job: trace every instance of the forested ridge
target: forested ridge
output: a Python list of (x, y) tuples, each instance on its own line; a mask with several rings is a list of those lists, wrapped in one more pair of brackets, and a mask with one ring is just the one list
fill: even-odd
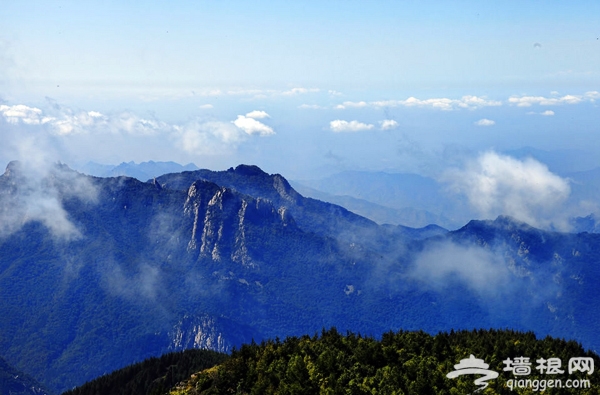
[[(171, 391), (171, 395), (218, 394), (361, 394), (469, 394), (481, 388), (473, 383), (479, 375), (464, 375), (451, 380), (447, 376), (461, 360), (473, 355), (489, 364), (489, 369), (499, 373), (498, 379), (488, 381), (489, 386), (477, 392), (483, 394), (527, 394), (535, 392), (532, 388), (508, 388), (507, 380), (526, 379), (533, 381), (560, 379), (565, 384), (567, 380), (589, 380), (587, 389), (547, 388), (544, 392), (548, 394), (599, 394), (600, 380), (597, 373), (589, 374), (582, 372), (569, 374), (566, 365), (570, 358), (591, 357), (596, 368), (600, 360), (596, 354), (584, 350), (577, 342), (551, 338), (537, 339), (532, 332), (523, 333), (510, 330), (481, 330), (441, 333), (433, 336), (421, 331), (386, 332), (380, 340), (352, 333), (343, 335), (333, 328), (315, 336), (290, 337), (282, 341), (278, 339), (245, 345), (235, 351), (224, 363), (195, 374), (188, 380), (181, 383)], [(528, 376), (516, 376), (511, 372), (502, 370), (507, 366), (503, 361), (521, 357), (529, 357), (531, 372)], [(536, 369), (537, 359), (557, 358), (561, 360), (564, 373), (551, 375)]]

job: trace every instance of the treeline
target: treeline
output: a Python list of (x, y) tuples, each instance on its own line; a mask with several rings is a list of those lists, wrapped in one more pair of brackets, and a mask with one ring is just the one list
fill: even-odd
[(178, 383), (189, 378), (194, 372), (201, 371), (223, 362), (228, 356), (224, 354), (208, 350), (199, 350), (193, 349), (180, 352), (169, 353), (159, 357), (154, 357), (103, 376), (74, 389), (62, 394), (65, 395), (161, 395), (166, 393)]
[[(549, 338), (537, 340), (534, 334), (503, 330), (454, 331), (433, 336), (420, 331), (414, 332), (403, 331), (385, 333), (380, 340), (351, 333), (343, 335), (333, 328), (314, 336), (290, 337), (283, 341), (279, 339), (246, 345), (237, 350), (222, 364), (198, 373), (171, 390), (171, 395), (224, 394), (398, 394), (414, 395), (441, 394), (470, 394), (482, 388), (473, 382), (483, 375), (466, 374), (450, 380), (447, 376), (462, 359), (469, 358), (471, 354), (489, 364), (488, 369), (500, 373), (497, 378), (488, 381), (488, 387), (476, 393), (483, 394), (529, 394), (541, 390), (540, 381), (561, 379), (564, 388), (544, 388), (546, 394), (600, 394), (600, 380), (597, 373), (580, 372), (569, 374), (567, 366), (571, 358), (592, 358), (595, 368), (599, 367), (600, 359), (596, 354), (586, 351), (576, 342)], [(508, 359), (515, 360), (522, 357), (529, 358), (531, 372), (526, 375), (516, 375), (512, 372), (503, 370), (507, 365), (502, 362)], [(563, 374), (551, 374), (537, 368), (537, 359), (561, 359)], [(589, 388), (564, 389), (567, 380), (588, 380)]]

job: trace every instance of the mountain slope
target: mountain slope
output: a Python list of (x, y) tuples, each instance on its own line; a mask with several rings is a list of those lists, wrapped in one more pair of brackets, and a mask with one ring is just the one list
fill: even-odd
[(240, 344), (262, 339), (301, 335), (329, 327), (375, 335), (402, 328), (436, 333), (440, 330), (505, 327), (579, 340), (587, 348), (600, 349), (600, 341), (592, 329), (597, 327), (600, 296), (593, 289), (599, 277), (600, 235), (545, 232), (502, 216), (494, 221), (473, 221), (452, 233), (438, 227), (419, 229), (377, 225), (340, 207), (300, 196), (280, 175), (268, 175), (256, 167), (242, 166), (228, 171), (172, 174), (144, 183), (128, 177), (100, 178), (85, 176), (59, 165), (41, 172), (12, 162), (0, 179), (0, 352), (12, 365), (25, 371), (58, 392), (145, 358), (191, 347), (227, 351)]
[[(173, 190), (127, 178), (89, 178), (63, 168), (54, 169), (42, 180), (30, 180), (13, 165), (0, 179), (3, 190), (3, 207), (28, 206), (17, 212), (12, 231), (0, 240), (0, 292), (4, 303), (0, 304), (0, 329), (5, 336), (0, 339), (0, 348), (13, 363), (24, 367), (55, 389), (71, 387), (102, 373), (156, 354), (185, 347), (207, 347), (226, 352), (234, 344), (279, 333), (312, 329), (313, 316), (327, 317), (321, 324), (333, 325), (344, 312), (332, 292), (341, 294), (350, 277), (364, 265), (356, 260), (362, 253), (342, 252), (336, 241), (300, 230), (284, 210), (276, 208), (266, 199), (250, 197), (206, 181), (195, 181), (187, 191)], [(55, 217), (62, 215), (63, 228), (55, 229), (48, 225), (46, 212), (37, 220), (27, 217), (40, 196), (52, 203)], [(74, 195), (67, 191), (80, 182), (93, 192), (93, 199), (84, 194)], [(314, 276), (325, 276), (330, 282), (327, 287), (314, 287)], [(285, 323), (297, 318), (299, 313), (307, 318), (288, 330)], [(332, 300), (331, 305), (324, 307), (313, 305), (319, 300)], [(325, 314), (322, 310), (338, 310), (342, 313)]]
[(26, 374), (10, 366), (4, 359), (0, 358), (0, 394), (13, 395), (48, 395), (49, 393), (42, 385)]
[(317, 200), (303, 197), (292, 188), (285, 178), (278, 174), (269, 175), (256, 166), (241, 165), (226, 171), (218, 171), (202, 170), (172, 174), (167, 174), (157, 178), (158, 182), (166, 188), (173, 189), (185, 189), (196, 180), (206, 180), (251, 196), (257, 196), (268, 200), (276, 207), (285, 207), (302, 230), (325, 236), (340, 238), (350, 241), (357, 241), (361, 232), (366, 229), (375, 233), (379, 229), (374, 222), (351, 212), (342, 207)]

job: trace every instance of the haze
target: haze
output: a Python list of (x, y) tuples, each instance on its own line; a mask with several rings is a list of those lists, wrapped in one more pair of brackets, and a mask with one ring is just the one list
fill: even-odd
[(280, 173), (291, 179), (313, 179), (344, 170), (411, 172), (438, 177), (450, 167), (461, 167), (488, 151), (505, 152), (525, 147), (561, 153), (559, 161), (547, 164), (552, 172), (589, 170), (600, 165), (597, 137), (600, 114), (600, 30), (597, 23), (600, 2), (477, 2), (349, 1), (284, 3), (271, 1), (123, 2), (114, 1), (66, 2), (19, 1), (6, 4), (0, 17), (0, 133), (0, 166), (12, 160), (62, 161), (76, 168), (89, 161), (114, 165), (124, 161), (170, 161), (218, 170), (242, 163), (256, 164), (269, 173)]

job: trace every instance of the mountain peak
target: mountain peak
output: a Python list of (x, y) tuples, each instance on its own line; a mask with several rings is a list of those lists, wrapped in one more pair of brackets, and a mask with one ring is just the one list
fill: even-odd
[(230, 171), (232, 171), (236, 173), (236, 174), (248, 176), (268, 176), (268, 173), (265, 172), (257, 166), (255, 165), (251, 165), (239, 164), (235, 169), (231, 168)]
[(21, 162), (16, 160), (14, 160), (9, 162), (7, 166), (3, 175), (6, 177), (10, 177), (20, 173), (22, 170), (23, 166)]

